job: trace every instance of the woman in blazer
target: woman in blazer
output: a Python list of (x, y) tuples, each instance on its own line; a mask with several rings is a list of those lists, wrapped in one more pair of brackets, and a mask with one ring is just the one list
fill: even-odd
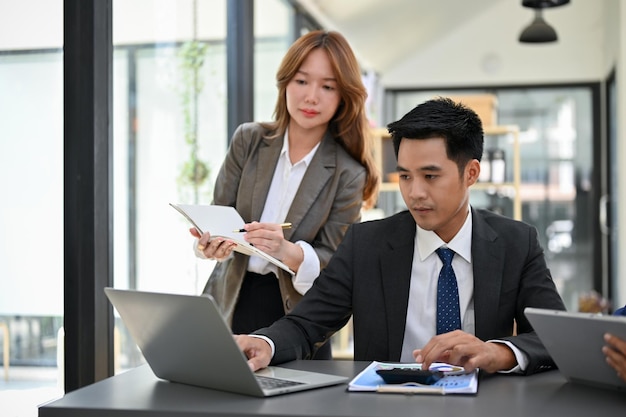
[[(215, 298), (234, 333), (248, 333), (272, 323), (292, 309), (326, 265), (342, 239), (349, 225), (359, 220), (363, 202), (371, 205), (376, 197), (378, 178), (367, 143), (367, 121), (363, 105), (367, 95), (356, 59), (346, 40), (336, 32), (314, 31), (299, 38), (288, 51), (277, 72), (278, 98), (275, 109), (275, 120), (270, 123), (248, 123), (238, 126), (215, 184), (213, 204), (234, 206), (246, 221), (244, 239), (278, 259), (295, 271), (295, 277), (259, 259), (232, 252), (233, 243), (222, 239), (210, 239), (210, 231), (202, 235), (192, 228), (191, 232), (197, 239), (196, 253), (199, 257), (219, 260), (204, 290)], [(279, 225), (284, 222), (292, 223), (291, 229), (283, 230)], [(329, 357), (329, 349), (322, 357)]]

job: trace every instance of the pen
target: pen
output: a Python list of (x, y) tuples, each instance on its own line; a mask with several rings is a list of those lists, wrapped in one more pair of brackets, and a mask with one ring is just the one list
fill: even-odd
[[(292, 226), (292, 224), (290, 223), (281, 223), (280, 225), (282, 229), (290, 229)], [(235, 233), (241, 233), (246, 232), (246, 230), (242, 228), (240, 229), (236, 229), (232, 231)]]

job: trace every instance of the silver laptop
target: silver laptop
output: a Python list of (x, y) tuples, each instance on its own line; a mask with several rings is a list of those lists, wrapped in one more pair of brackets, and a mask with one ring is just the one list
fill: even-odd
[(616, 375), (616, 371), (607, 364), (602, 349), (606, 344), (603, 338), (604, 333), (611, 333), (626, 340), (626, 321), (625, 317), (532, 308), (525, 308), (525, 314), (562, 374), (570, 381), (626, 391), (626, 383)]
[(212, 298), (208, 295), (197, 296), (136, 291), (105, 288), (105, 293), (118, 312), (155, 375), (159, 378), (175, 382), (261, 397), (299, 391), (347, 382), (349, 378), (345, 377), (278, 367), (269, 367), (253, 373), (248, 366), (246, 357), (240, 350)]

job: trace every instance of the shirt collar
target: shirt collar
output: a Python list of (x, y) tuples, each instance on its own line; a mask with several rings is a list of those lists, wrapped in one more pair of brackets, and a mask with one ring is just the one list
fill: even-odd
[[(288, 157), (289, 148), (288, 133), (288, 129), (286, 129), (284, 135), (283, 140), (283, 144), (280, 155), (280, 158), (282, 158), (286, 161), (289, 162), (289, 166), (293, 165)], [(308, 167), (315, 154), (321, 143), (321, 141), (316, 145), (314, 146), (308, 154), (295, 164), (304, 163), (306, 167)]]
[(423, 261), (437, 249), (442, 246), (446, 246), (462, 257), (469, 263), (471, 263), (471, 248), (472, 220), (471, 211), (468, 205), (468, 214), (462, 227), (449, 243), (446, 244), (435, 232), (423, 229), (416, 224), (417, 231), (416, 236), (416, 241), (420, 258)]

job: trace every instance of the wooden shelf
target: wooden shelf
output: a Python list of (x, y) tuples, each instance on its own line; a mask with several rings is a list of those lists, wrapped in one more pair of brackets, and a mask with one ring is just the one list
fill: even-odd
[[(512, 135), (513, 139), (512, 148), (513, 152), (509, 160), (513, 165), (512, 173), (514, 177), (509, 181), (502, 183), (482, 182), (478, 182), (471, 187), (472, 190), (483, 191), (509, 189), (513, 189), (513, 218), (517, 220), (522, 220), (522, 212), (520, 188), (521, 180), (520, 154), (519, 141), (519, 130), (518, 126), (512, 125), (498, 125), (496, 126), (484, 126), (484, 132), (485, 136), (505, 136)], [(372, 129), (372, 146), (375, 161), (381, 173), (383, 180), (389, 172), (389, 168), (385, 173), (385, 148), (389, 149), (389, 145), (385, 145), (385, 141), (391, 139), (387, 129), (383, 128)], [(380, 188), (380, 192), (395, 192), (399, 191), (399, 185), (395, 182), (390, 182), (382, 181)]]

